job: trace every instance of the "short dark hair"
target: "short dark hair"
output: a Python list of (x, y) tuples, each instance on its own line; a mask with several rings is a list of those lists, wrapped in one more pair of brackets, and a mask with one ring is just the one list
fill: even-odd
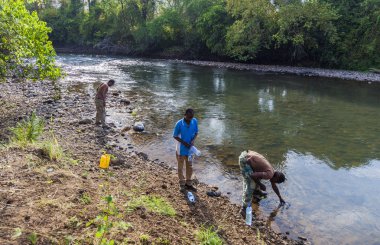
[(286, 179), (285, 175), (283, 173), (276, 171), (275, 170), (274, 176), (277, 177), (277, 181), (278, 179), (277, 183), (283, 183)]
[(185, 115), (188, 114), (194, 114), (194, 110), (190, 108), (188, 108), (187, 110), (186, 108)]
[(115, 84), (115, 80), (112, 79), (108, 81), (108, 84), (111, 85)]

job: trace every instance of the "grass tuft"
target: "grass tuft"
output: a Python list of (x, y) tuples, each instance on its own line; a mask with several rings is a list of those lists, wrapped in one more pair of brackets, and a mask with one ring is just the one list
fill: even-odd
[(57, 161), (63, 158), (64, 155), (63, 150), (55, 136), (53, 134), (52, 138), (43, 142), (42, 143), (42, 150), (46, 156), (48, 156), (50, 160), (55, 161)]
[(44, 122), (44, 121), (33, 112), (31, 116), (29, 118), (17, 123), (15, 127), (10, 128), (11, 133), (12, 131), (11, 142), (12, 142), (22, 147), (26, 146), (30, 143), (34, 143), (43, 132), (45, 123)]
[(127, 207), (128, 211), (132, 211), (136, 209), (138, 207), (145, 207), (148, 211), (172, 217), (176, 215), (176, 212), (169, 202), (167, 202), (164, 198), (156, 196), (147, 195), (143, 195), (143, 196), (138, 197), (127, 203)]
[(213, 230), (213, 227), (206, 228), (202, 226), (200, 230), (196, 232), (196, 237), (198, 241), (199, 241), (201, 245), (221, 245), (223, 244), (223, 240), (218, 236), (217, 232)]

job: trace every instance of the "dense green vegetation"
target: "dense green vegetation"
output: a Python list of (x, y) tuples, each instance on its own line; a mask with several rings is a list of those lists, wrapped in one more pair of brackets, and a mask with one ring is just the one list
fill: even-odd
[[(42, 21), (40, 21), (36, 12), (30, 13), (25, 7), (23, 0), (0, 0), (0, 79), (16, 76), (17, 77), (37, 79), (40, 78), (49, 78), (54, 79), (60, 76), (60, 70), (54, 64), (54, 60), (55, 52), (47, 34), (52, 30)], [(28, 2), (34, 2), (30, 0)]]
[(189, 58), (220, 58), (248, 62), (313, 66), (356, 69), (363, 70), (380, 67), (380, 0), (279, 0), (275, 1), (263, 0), (168, 0), (164, 1), (154, 0), (60, 0), (53, 4), (52, 0), (44, 0), (39, 3), (28, 6), (38, 11), (39, 15), (52, 29), (51, 38), (55, 46), (68, 46), (77, 45), (85, 47), (93, 47), (109, 51), (148, 56), (156, 54)]

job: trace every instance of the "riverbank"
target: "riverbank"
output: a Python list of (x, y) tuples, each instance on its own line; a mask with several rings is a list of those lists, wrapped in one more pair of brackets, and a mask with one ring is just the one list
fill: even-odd
[[(23, 83), (9, 82), (0, 84), (2, 93), (0, 99), (1, 109), (0, 139), (3, 144), (0, 149), (2, 157), (0, 161), (0, 218), (2, 222), (0, 229), (0, 244), (76, 244), (100, 244), (100, 239), (114, 240), (118, 244), (201, 244), (200, 234), (205, 234), (204, 229), (210, 229), (226, 244), (306, 244), (305, 237), (295, 241), (288, 238), (286, 234), (279, 234), (268, 228), (264, 220), (255, 219), (252, 227), (246, 226), (239, 214), (239, 207), (231, 203), (226, 196), (218, 197), (208, 197), (205, 191), (218, 189), (201, 183), (197, 185), (196, 201), (194, 205), (187, 202), (184, 194), (179, 191), (176, 171), (164, 162), (158, 162), (143, 152), (136, 151), (133, 141), (124, 146), (118, 144), (121, 140), (147, 137), (144, 133), (137, 133), (127, 128), (122, 132), (112, 125), (110, 130), (104, 130), (94, 125), (93, 92), (79, 92), (63, 83), (54, 88), (49, 82)], [(40, 140), (24, 147), (7, 142), (10, 135), (8, 128), (13, 126), (35, 110), (38, 116), (45, 118), (46, 124), (45, 131)], [(132, 121), (133, 108), (138, 106), (138, 95), (133, 98), (123, 98), (121, 94), (114, 90), (110, 95), (107, 105), (110, 110), (124, 109), (123, 116)], [(58, 157), (51, 159), (44, 150), (44, 142), (58, 141), (63, 153)], [(115, 156), (108, 171), (98, 169), (99, 158), (104, 150)]]
[[(380, 71), (372, 72), (365, 72), (344, 70), (330, 69), (314, 68), (290, 66), (272, 65), (247, 64), (243, 63), (225, 62), (211, 61), (195, 60), (181, 59), (181, 56), (177, 57), (172, 55), (158, 54), (151, 57), (144, 56), (144, 58), (151, 58), (161, 60), (170, 60), (168, 61), (200, 66), (215, 67), (221, 68), (252, 71), (262, 73), (286, 74), (313, 77), (320, 77), (356, 81), (369, 83), (376, 82), (376, 83), (380, 82)], [(57, 53), (84, 54), (111, 55), (129, 56), (131, 51), (122, 51), (118, 50), (110, 51), (107, 49), (102, 50), (91, 48), (56, 48)]]

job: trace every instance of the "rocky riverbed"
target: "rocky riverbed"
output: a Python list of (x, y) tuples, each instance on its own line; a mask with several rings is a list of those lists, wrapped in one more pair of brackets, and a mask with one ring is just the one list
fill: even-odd
[(321, 77), (341, 79), (347, 80), (371, 82), (380, 82), (380, 73), (370, 72), (365, 72), (342, 70), (326, 69), (314, 68), (302, 67), (288, 66), (266, 65), (249, 64), (237, 63), (223, 62), (203, 61), (181, 60), (175, 60), (175, 62), (204, 66), (205, 66), (234, 69), (241, 70), (248, 70), (258, 72), (271, 73), (286, 74), (290, 74), (304, 76)]
[[(113, 226), (109, 227), (104, 238), (115, 240), (117, 244), (198, 244), (197, 232), (204, 227), (214, 229), (226, 244), (308, 244), (307, 239), (302, 237), (297, 240), (290, 240), (286, 234), (279, 234), (269, 228), (264, 220), (254, 219), (252, 227), (247, 227), (239, 214), (239, 207), (231, 203), (226, 196), (216, 197), (208, 197), (205, 192), (219, 188), (197, 183), (196, 204), (188, 203), (183, 193), (179, 191), (176, 170), (138, 150), (138, 142), (143, 142), (148, 135), (131, 129), (134, 108), (139, 105), (137, 98), (125, 98), (118, 92), (111, 93), (107, 105), (110, 109), (123, 111), (122, 115), (128, 123), (122, 127), (111, 125), (110, 129), (104, 130), (94, 124), (95, 107), (93, 101), (93, 94), (74, 89), (66, 84), (52, 85), (48, 82), (30, 82), (20, 83), (12, 81), (0, 84), (0, 101), (0, 139), (2, 144), (0, 166), (0, 244), (101, 244), (96, 234), (103, 229), (105, 213)], [(46, 123), (45, 132), (40, 141), (55, 138), (63, 150), (64, 156), (58, 160), (52, 160), (42, 153), (38, 143), (25, 147), (9, 144), (10, 129), (33, 111), (39, 116), (45, 118)], [(132, 207), (131, 203), (144, 197), (160, 197), (176, 210), (174, 215), (161, 214), (141, 204)], [(114, 156), (108, 172), (98, 168), (99, 158), (104, 150)], [(106, 201), (108, 196), (112, 196), (112, 213)]]

